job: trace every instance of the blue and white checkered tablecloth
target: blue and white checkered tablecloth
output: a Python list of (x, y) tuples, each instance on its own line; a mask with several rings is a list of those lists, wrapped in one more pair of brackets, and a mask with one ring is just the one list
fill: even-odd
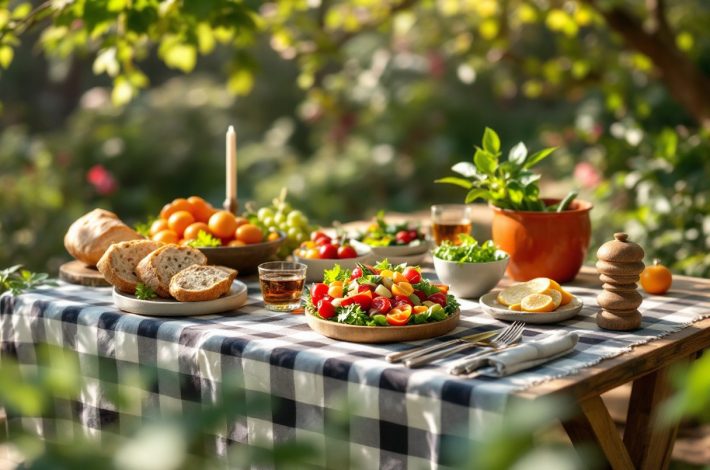
[[(227, 422), (215, 438), (215, 452), (224, 454), (235, 441), (267, 446), (297, 438), (325, 447), (325, 421), (345, 400), (350, 413), (347, 438), (350, 455), (364, 468), (433, 468), (440, 462), (444, 441), (463, 437), (474, 439), (499, 418), (511, 393), (554, 378), (561, 377), (678, 330), (710, 314), (710, 294), (694, 287), (689, 279), (678, 281), (668, 296), (644, 298), (642, 329), (625, 333), (599, 330), (594, 321), (599, 281), (588, 271), (567, 288), (586, 303), (581, 315), (557, 325), (530, 325), (525, 331), (524, 341), (558, 329), (579, 331), (581, 340), (573, 353), (545, 365), (505, 378), (460, 379), (446, 374), (444, 364), (415, 370), (388, 363), (382, 358), (390, 352), (504, 326), (484, 313), (475, 301), (462, 301), (461, 323), (451, 335), (437, 339), (404, 344), (366, 345), (330, 340), (310, 330), (303, 316), (265, 311), (257, 283), (248, 281), (249, 299), (240, 310), (224, 314), (184, 318), (156, 318), (124, 313), (113, 307), (110, 288), (90, 288), (67, 284), (29, 292), (13, 298), (6, 294), (0, 298), (1, 356), (13, 356), (29, 368), (36, 363), (38, 345), (57, 345), (77, 351), (81, 357), (101, 357), (114, 384), (132, 383), (128, 366), (140, 363), (158, 367), (158, 375), (140, 406), (126, 409), (126, 404), (113, 404), (102, 391), (102, 381), (92, 369), (80, 371), (92, 380), (66, 419), (77, 421), (89, 435), (108, 431), (121, 434), (123, 423), (140, 419), (150, 411), (179, 411), (215, 401), (221, 383), (237, 377), (248, 392), (277, 398), (268, 413), (260, 410)], [(46, 437), (56, 425), (48, 420), (27, 418), (25, 424)], [(327, 460), (313, 464), (328, 467)]]

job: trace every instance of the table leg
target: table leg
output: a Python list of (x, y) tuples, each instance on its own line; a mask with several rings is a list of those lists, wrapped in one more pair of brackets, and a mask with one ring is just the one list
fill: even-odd
[(670, 423), (662, 427), (656, 423), (657, 414), (661, 403), (671, 395), (672, 391), (668, 381), (668, 368), (663, 368), (646, 375), (634, 381), (632, 389), (624, 436), (624, 442), (637, 469), (664, 469), (668, 467), (679, 424), (679, 422)]
[(579, 409), (576, 416), (562, 423), (567, 433), (575, 446), (594, 444), (598, 446), (606, 458), (610, 467), (615, 470), (633, 469), (634, 465), (610, 415), (601, 398), (597, 396), (579, 403)]

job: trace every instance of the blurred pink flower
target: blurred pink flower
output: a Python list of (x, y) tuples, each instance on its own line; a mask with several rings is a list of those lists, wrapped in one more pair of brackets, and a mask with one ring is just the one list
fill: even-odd
[(117, 182), (111, 172), (101, 165), (97, 164), (90, 168), (86, 176), (87, 181), (94, 187), (98, 194), (103, 195), (107, 195), (112, 193), (116, 190), (118, 186)]
[(575, 166), (574, 173), (574, 177), (584, 188), (594, 188), (599, 185), (602, 179), (600, 172), (591, 164), (588, 162), (580, 162)]

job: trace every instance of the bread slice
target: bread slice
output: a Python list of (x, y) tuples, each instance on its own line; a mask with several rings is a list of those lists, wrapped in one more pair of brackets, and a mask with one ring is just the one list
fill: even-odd
[(143, 237), (125, 224), (112, 212), (101, 209), (95, 209), (78, 219), (71, 225), (66, 234), (64, 240), (65, 247), (72, 256), (90, 266), (95, 266), (111, 244), (131, 240), (143, 239)]
[(133, 240), (112, 244), (97, 263), (97, 268), (101, 272), (105, 279), (119, 290), (126, 293), (134, 294), (139, 280), (135, 274), (135, 270), (139, 262), (149, 254), (162, 246), (161, 242), (146, 240)]
[(173, 276), (184, 269), (192, 265), (202, 265), (206, 264), (207, 260), (206, 256), (197, 249), (187, 246), (181, 246), (173, 244), (168, 244), (152, 252), (140, 261), (137, 266), (135, 271), (138, 278), (142, 283), (149, 287), (160, 297), (169, 298), (170, 294), (169, 290), (170, 282)]
[(237, 274), (237, 271), (225, 267), (193, 265), (181, 271), (173, 277), (170, 283), (170, 294), (179, 301), (185, 302), (206, 301), (216, 299), (228, 292)]

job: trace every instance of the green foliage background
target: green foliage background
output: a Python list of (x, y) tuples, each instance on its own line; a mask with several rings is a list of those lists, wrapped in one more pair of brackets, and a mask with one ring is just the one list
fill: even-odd
[[(432, 183), (435, 178), (449, 175), (452, 163), (471, 158), (486, 125), (499, 130), (506, 149), (523, 139), (531, 150), (553, 145), (561, 148), (543, 163), (542, 196), (562, 196), (572, 189), (594, 202), (595, 247), (616, 230), (626, 230), (646, 247), (650, 259), (657, 256), (677, 272), (708, 276), (710, 242), (707, 171), (708, 130), (702, 114), (688, 106), (668, 77), (662, 57), (674, 56), (706, 78), (710, 69), (709, 4), (696, 0), (669, 2), (615, 1), (387, 1), (171, 2), (121, 0), (28, 2), (1, 0), (0, 9), (0, 91), (0, 266), (21, 262), (35, 269), (54, 270), (66, 257), (60, 240), (71, 220), (96, 205), (113, 209), (129, 222), (145, 219), (173, 197), (200, 194), (218, 205), (222, 200), (224, 130), (235, 123), (239, 134), (239, 199), (267, 203), (285, 186), (293, 203), (321, 225), (367, 217), (380, 208), (403, 211), (426, 210), (431, 203), (464, 200), (462, 191)], [(103, 194), (87, 182), (87, 171), (99, 164), (118, 182), (118, 189)], [(640, 25), (641, 47), (613, 24), (620, 14), (630, 19), (629, 31)]]

